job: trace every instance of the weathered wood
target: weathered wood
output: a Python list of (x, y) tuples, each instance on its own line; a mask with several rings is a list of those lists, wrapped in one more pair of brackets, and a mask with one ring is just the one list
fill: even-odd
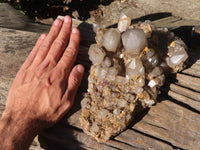
[(1, 116), (3, 111), (5, 107), (1, 102), (0, 104), (0, 116)]
[(200, 115), (174, 103), (167, 100), (160, 103), (159, 103), (151, 108), (147, 115), (145, 115), (143, 119), (133, 126), (133, 129), (137, 130), (143, 133), (150, 135), (155, 138), (163, 140), (172, 144), (173, 146), (185, 149), (200, 149), (200, 141), (199, 143), (200, 135)]
[(5, 105), (6, 98), (8, 93), (8, 91), (15, 76), (21, 65), (22, 64), (34, 45), (39, 35), (38, 33), (28, 32), (16, 30), (12, 29), (0, 28), (0, 76), (0, 104)]
[(153, 21), (153, 22), (156, 26), (165, 27), (169, 27), (169, 25), (170, 25), (174, 22), (176, 22), (182, 20), (181, 18), (172, 16), (171, 16), (157, 20)]
[(200, 104), (200, 93), (199, 92), (195, 92), (190, 90), (186, 88), (184, 88), (174, 84), (170, 84), (170, 89), (175, 92), (187, 97), (192, 99), (192, 100), (191, 104), (192, 103), (195, 101)]
[[(119, 141), (124, 141), (122, 142), (127, 143), (133, 146), (137, 147), (137, 149), (156, 149), (154, 148), (161, 150), (167, 149), (168, 150), (173, 149), (173, 148), (170, 144), (163, 142), (159, 140), (154, 139), (154, 141), (150, 136), (146, 135), (146, 136), (142, 133), (138, 132), (137, 130), (127, 129), (127, 130), (123, 132), (118, 136), (114, 138), (118, 140)], [(153, 142), (151, 141), (153, 140)]]
[(189, 68), (184, 70), (183, 73), (188, 74), (192, 76), (200, 77), (200, 59), (198, 60)]
[(177, 93), (172, 91), (169, 91), (168, 94), (170, 96), (174, 99), (179, 101), (190, 106), (191, 107), (199, 111), (200, 111), (200, 103), (192, 99)]
[[(50, 129), (45, 130), (40, 136), (40, 138), (39, 140), (43, 143), (47, 144), (46, 147), (43, 145), (44, 148), (48, 148), (51, 146), (52, 149), (72, 149), (72, 150), (81, 148), (81, 147), (89, 149), (96, 149), (101, 150), (106, 149), (113, 150), (122, 149), (126, 149), (135, 150), (136, 148), (132, 146), (125, 143), (121, 143), (113, 140), (108, 142), (109, 143), (99, 143), (95, 140), (89, 136), (84, 133), (80, 130), (73, 127), (72, 126), (62, 125), (57, 124), (57, 125)], [(59, 135), (60, 136), (55, 136), (55, 135)], [(43, 140), (47, 140), (46, 142)], [(59, 144), (59, 145), (57, 144), (58, 142)]]
[(196, 91), (200, 92), (200, 78), (194, 77), (191, 76), (178, 73), (176, 76), (177, 81), (178, 79), (178, 84), (185, 87), (189, 88)]
[(196, 20), (188, 20), (182, 19), (179, 17), (170, 16), (168, 17), (153, 21), (154, 24), (159, 27), (164, 27), (168, 28), (172, 30), (173, 29), (179, 28), (183, 26), (187, 27), (188, 25), (188, 27), (191, 26), (200, 25), (200, 23)]
[(198, 60), (189, 68), (184, 70), (183, 72), (184, 74), (179, 73), (176, 78), (177, 82), (178, 85), (174, 84), (170, 84), (169, 86), (170, 90), (167, 94), (173, 98), (181, 102), (186, 104), (195, 109), (199, 111), (200, 109), (200, 88), (199, 90), (200, 84), (199, 86), (200, 80), (200, 60)]
[(47, 32), (49, 30), (50, 26), (46, 25), (39, 24), (35, 23), (25, 15), (21, 13), (17, 10), (15, 9), (7, 3), (0, 3), (0, 27), (4, 28), (15, 29), (25, 31), (29, 31), (39, 33)]
[(192, 76), (200, 77), (200, 70), (192, 68), (189, 68), (185, 70), (184, 69), (183, 73), (188, 74)]

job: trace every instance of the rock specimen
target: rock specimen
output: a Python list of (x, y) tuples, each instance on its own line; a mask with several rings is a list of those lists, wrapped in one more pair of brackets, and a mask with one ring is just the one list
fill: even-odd
[(98, 28), (96, 32), (96, 44), (91, 45), (88, 53), (93, 65), (91, 66), (90, 73), (88, 80), (88, 91), (84, 96), (84, 98), (81, 103), (82, 108), (82, 112), (80, 120), (84, 132), (94, 137), (98, 142), (104, 142), (126, 129), (127, 125), (133, 120), (136, 113), (147, 107), (150, 107), (156, 103), (156, 99), (159, 92), (159, 88), (165, 83), (165, 72), (176, 72), (182, 70), (188, 57), (186, 50), (186, 46), (183, 41), (165, 28), (157, 28), (149, 21), (131, 25), (131, 20), (123, 14), (121, 14), (118, 25), (118, 28), (112, 28), (108, 29), (102, 28)]

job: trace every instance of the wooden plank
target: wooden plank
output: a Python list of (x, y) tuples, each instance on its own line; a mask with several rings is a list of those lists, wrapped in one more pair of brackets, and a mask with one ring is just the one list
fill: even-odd
[(197, 110), (200, 111), (200, 103), (192, 99), (187, 97), (175, 92), (171, 91), (169, 91), (168, 94), (170, 96), (174, 99), (183, 103), (184, 103)]
[(188, 74), (192, 76), (200, 77), (200, 59), (198, 60), (189, 68), (184, 70), (183, 73)]
[(170, 101), (166, 100), (165, 100), (160, 103), (159, 103), (151, 108), (147, 115), (144, 116), (141, 121), (140, 121), (133, 126), (133, 130), (134, 129), (152, 136), (170, 143), (174, 146), (177, 147), (184, 149), (200, 149), (200, 141), (199, 143), (200, 135), (200, 115), (174, 103)]
[(159, 140), (153, 139), (152, 137), (146, 136), (143, 134), (131, 129), (127, 129), (127, 130), (123, 132), (118, 136), (114, 138), (118, 140), (119, 141), (123, 141), (124, 143), (128, 143), (130, 145), (137, 147), (139, 149), (152, 149), (156, 148), (157, 149), (162, 150), (166, 149), (169, 150), (173, 149), (173, 147), (167, 143), (163, 142)]
[[(136, 148), (132, 146), (125, 143), (121, 143), (114, 140), (110, 141), (109, 141), (106, 143), (98, 143), (96, 140), (82, 132), (82, 131), (73, 127), (67, 125), (57, 124), (57, 125), (49, 129), (47, 129), (40, 135), (39, 140), (41, 143), (45, 143), (47, 145), (43, 145), (43, 147), (48, 149), (50, 147), (53, 149), (72, 149), (72, 150), (81, 148), (81, 147), (89, 149), (95, 149), (102, 150), (107, 149), (111, 150), (124, 149), (136, 150)], [(47, 140), (48, 142), (44, 141)], [(59, 146), (58, 144), (59, 142)]]
[(19, 11), (15, 9), (7, 3), (0, 3), (0, 27), (4, 28), (15, 29), (25, 31), (29, 31), (39, 33), (47, 32), (49, 30), (50, 26), (48, 25), (44, 25), (35, 23), (25, 15), (23, 14)]
[(181, 20), (181, 18), (172, 16), (168, 16), (170, 17), (163, 18), (152, 22), (157, 26), (160, 27), (168, 27), (171, 23), (176, 22)]
[(196, 91), (200, 92), (200, 78), (194, 77), (187, 75), (183, 75), (185, 74), (178, 73), (176, 76), (177, 81), (178, 79), (178, 84), (185, 87), (189, 88)]
[(180, 19), (181, 20), (178, 20), (174, 22), (169, 23), (167, 26), (169, 29), (175, 29), (180, 27), (181, 26), (186, 26), (191, 27), (189, 26), (199, 25), (200, 23), (197, 21), (188, 20), (184, 20)]
[(5, 105), (1, 103), (0, 104), (0, 116), (1, 116), (4, 109), (5, 109)]
[(196, 26), (200, 25), (200, 22), (196, 20), (186, 20), (179, 17), (172, 16), (168, 16), (170, 17), (167, 17), (153, 21), (152, 22), (158, 27), (165, 27), (170, 29), (174, 29), (178, 28), (182, 26)]
[(0, 28), (0, 76), (0, 104), (5, 105), (6, 100), (9, 89), (14, 78), (21, 65), (24, 61), (28, 55), (35, 43), (39, 35), (38, 33), (28, 32), (16, 30), (12, 29)]
[(192, 91), (186, 88), (184, 88), (174, 84), (170, 84), (170, 89), (175, 92), (187, 97), (192, 99), (192, 102), (197, 101), (195, 102), (200, 103), (200, 93), (198, 92)]
[(200, 59), (194, 64), (200, 65)]
[(185, 70), (184, 69), (183, 73), (188, 74), (192, 76), (200, 77), (200, 70), (192, 68), (189, 68)]

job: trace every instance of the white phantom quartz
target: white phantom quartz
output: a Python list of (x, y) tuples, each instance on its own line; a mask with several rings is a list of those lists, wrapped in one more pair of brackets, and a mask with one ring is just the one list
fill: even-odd
[(110, 28), (112, 29), (107, 30), (104, 34), (103, 37), (102, 44), (106, 49), (107, 51), (116, 52), (117, 49), (120, 43), (120, 32), (116, 29)]
[(127, 64), (126, 71), (126, 77), (127, 75), (130, 79), (132, 76), (138, 76), (136, 75), (144, 77), (145, 75), (145, 70), (143, 65), (142, 62), (139, 57), (134, 57), (128, 65)]
[(92, 62), (93, 64), (97, 64), (102, 62), (106, 54), (104, 50), (103, 50), (97, 45), (92, 45), (88, 52), (89, 56), (89, 58)]
[(128, 30), (122, 34), (122, 42), (124, 47), (126, 51), (127, 52), (131, 54), (139, 54), (141, 50), (145, 48), (146, 45), (147, 47), (147, 40), (145, 36), (144, 31), (140, 29), (130, 29)]
[(119, 19), (118, 28), (113, 28), (109, 29), (103, 28), (98, 28), (96, 31), (96, 40), (97, 44), (92, 44), (88, 52), (89, 58), (92, 62), (92, 65), (90, 70), (90, 74), (88, 78), (88, 91), (81, 102), (82, 111), (80, 120), (83, 131), (93, 137), (100, 142), (105, 142), (114, 136), (125, 130), (132, 120), (134, 119), (135, 115), (145, 108), (150, 107), (157, 102), (157, 96), (159, 93), (159, 88), (164, 85), (166, 72), (171, 73), (182, 70), (188, 57), (187, 48), (183, 41), (174, 36), (174, 34), (165, 28), (156, 28), (149, 20), (135, 25), (130, 25), (130, 18), (122, 14)]
[(121, 13), (120, 16), (120, 18), (118, 24), (118, 30), (121, 32), (123, 32), (127, 30), (131, 24), (131, 19), (124, 14), (125, 13)]
[(166, 57), (166, 61), (168, 65), (169, 66), (171, 67), (182, 66), (185, 61), (187, 60), (188, 56), (187, 52), (186, 51), (186, 47), (182, 40), (178, 39), (180, 40), (176, 40), (172, 42), (168, 48), (169, 49), (168, 52), (168, 57)]

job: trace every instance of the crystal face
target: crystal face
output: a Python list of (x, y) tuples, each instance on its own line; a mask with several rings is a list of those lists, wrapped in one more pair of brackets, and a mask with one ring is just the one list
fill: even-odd
[(120, 18), (118, 28), (104, 29), (98, 29), (96, 33), (96, 39), (97, 43), (90, 46), (89, 53), (89, 57), (92, 63), (88, 80), (88, 91), (81, 102), (82, 111), (80, 121), (84, 132), (90, 135), (100, 142), (104, 142), (126, 129), (127, 125), (133, 120), (135, 115), (144, 108), (149, 107), (156, 103), (156, 99), (159, 92), (159, 88), (165, 83), (165, 73), (168, 72), (173, 73), (182, 70), (188, 57), (186, 50), (187, 48), (183, 41), (165, 28), (156, 28), (149, 20), (135, 25), (130, 25), (129, 18), (123, 14)]
[(143, 30), (139, 29), (130, 29), (128, 30), (121, 35), (123, 44), (124, 47), (127, 52), (127, 53), (134, 54), (139, 54), (142, 49), (144, 49), (145, 46), (147, 46), (147, 39), (145, 38), (145, 34)]
[(104, 34), (103, 37), (102, 44), (106, 49), (108, 51), (112, 52), (116, 52), (117, 49), (119, 45), (120, 41), (120, 32), (118, 30), (111, 28), (112, 29), (108, 29)]

